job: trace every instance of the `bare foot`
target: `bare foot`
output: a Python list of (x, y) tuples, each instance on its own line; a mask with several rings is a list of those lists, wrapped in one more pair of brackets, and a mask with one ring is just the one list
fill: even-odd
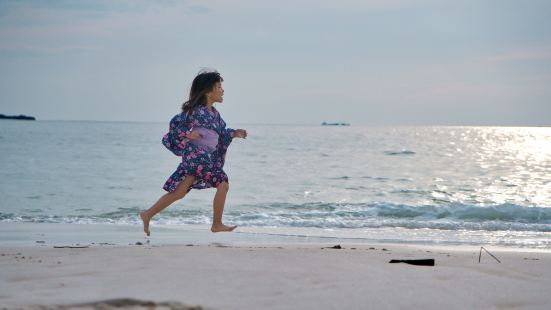
[(140, 216), (143, 222), (143, 225), (144, 231), (148, 237), (149, 235), (150, 237), (149, 224), (150, 218), (146, 216), (146, 211), (142, 211), (141, 213), (140, 211)]
[(230, 232), (234, 230), (237, 226), (227, 226), (223, 224), (219, 224), (215, 225), (213, 224), (211, 227), (211, 232), (215, 233), (218, 232)]

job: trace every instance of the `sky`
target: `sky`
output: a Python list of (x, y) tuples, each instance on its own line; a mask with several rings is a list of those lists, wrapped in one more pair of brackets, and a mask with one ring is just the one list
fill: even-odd
[(40, 120), (77, 120), (166, 122), (180, 110), (181, 103), (187, 99), (192, 80), (202, 68), (216, 69), (224, 77), (225, 101), (217, 106), (227, 123), (252, 124), (318, 124), (324, 121), (368, 125), (466, 125), (551, 126), (551, 1), (522, 0), (382, 0), (366, 1), (286, 0), (272, 1), (246, 0), (178, 1), (112, 0), (20, 1), (0, 0), (0, 113), (34, 115)]

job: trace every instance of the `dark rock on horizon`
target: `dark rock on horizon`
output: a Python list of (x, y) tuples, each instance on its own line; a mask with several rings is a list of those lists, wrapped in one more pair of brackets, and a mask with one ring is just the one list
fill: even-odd
[(36, 118), (32, 116), (21, 115), (13, 116), (8, 115), (0, 114), (0, 119), (5, 119), (22, 120), (36, 120)]

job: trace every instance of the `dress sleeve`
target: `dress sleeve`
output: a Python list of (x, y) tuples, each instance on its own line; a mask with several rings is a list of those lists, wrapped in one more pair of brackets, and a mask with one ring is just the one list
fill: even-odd
[(234, 136), (235, 130), (230, 128), (226, 128), (226, 123), (222, 120), (220, 120), (221, 126), (222, 127), (220, 133), (219, 138), (219, 142), (217, 146), (218, 160), (217, 166), (221, 169), (223, 168), (227, 151), (228, 148), (231, 143)]
[(182, 156), (184, 152), (186, 144), (190, 141), (185, 137), (193, 130), (193, 125), (192, 118), (185, 113), (181, 113), (173, 117), (171, 121), (170, 120), (169, 131), (163, 137), (162, 142), (171, 152), (178, 156)]
[(235, 133), (235, 130), (230, 128), (223, 128), (222, 133), (219, 138), (219, 142), (218, 146), (222, 149), (220, 150), (225, 153), (225, 152), (231, 143)]
[(224, 135), (229, 137), (226, 137), (230, 139), (230, 140), (234, 138), (235, 136), (235, 132), (236, 130), (231, 128), (228, 128), (224, 129)]

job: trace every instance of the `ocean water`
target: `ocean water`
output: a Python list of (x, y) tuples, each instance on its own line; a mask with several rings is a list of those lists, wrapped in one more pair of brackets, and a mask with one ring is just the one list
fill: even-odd
[[(232, 127), (248, 129), (249, 138), (234, 140), (229, 150), (225, 169), (231, 181), (224, 216), (225, 223), (239, 225), (242, 232), (288, 236), (311, 236), (394, 242), (465, 244), (490, 244), (519, 247), (551, 249), (551, 128), (473, 127), (409, 127), (245, 125), (227, 123)], [(160, 141), (168, 127), (166, 123), (37, 121), (0, 121), (0, 223), (14, 222), (110, 224), (136, 225), (140, 231), (139, 210), (149, 207), (165, 192), (160, 188), (181, 160), (164, 148)], [(152, 225), (202, 227), (211, 223), (214, 189), (194, 191), (154, 218)]]

